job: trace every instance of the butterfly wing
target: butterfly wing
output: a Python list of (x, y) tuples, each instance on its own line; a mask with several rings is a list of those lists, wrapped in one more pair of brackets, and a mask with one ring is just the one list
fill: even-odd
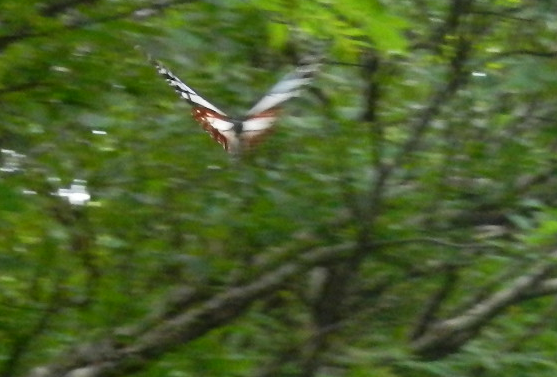
[(216, 112), (210, 109), (198, 106), (195, 106), (192, 110), (192, 114), (194, 118), (215, 141), (222, 145), (225, 150), (230, 151), (236, 143), (237, 138), (234, 129), (234, 123), (226, 116)]
[(180, 96), (193, 106), (192, 113), (195, 120), (199, 122), (212, 138), (222, 145), (229, 153), (239, 153), (244, 146), (250, 147), (256, 144), (266, 135), (271, 132), (272, 126), (277, 118), (282, 104), (291, 98), (299, 95), (301, 87), (308, 84), (319, 65), (315, 60), (302, 63), (292, 72), (286, 75), (265, 94), (247, 113), (246, 119), (242, 123), (240, 128), (235, 127), (235, 123), (222, 111), (205, 99), (184, 83), (168, 69), (158, 62), (148, 57), (156, 67), (158, 72)]
[(278, 107), (291, 98), (299, 95), (301, 87), (308, 84), (317, 70), (319, 65), (315, 60), (307, 62), (303, 62), (292, 72), (286, 75), (265, 94), (247, 113), (247, 117), (256, 116), (264, 112)]
[(158, 72), (180, 96), (193, 106), (192, 110), (192, 114), (194, 118), (212, 138), (224, 147), (227, 151), (236, 143), (235, 139), (237, 139), (233, 130), (234, 126), (233, 122), (225, 113), (196, 93), (192, 88), (188, 86), (169, 70), (157, 61), (151, 60), (157, 69)]
[(208, 101), (196, 93), (192, 88), (188, 86), (184, 83), (176, 76), (169, 70), (157, 61), (152, 60), (152, 61), (156, 68), (158, 73), (165, 79), (170, 86), (174, 88), (181, 98), (185, 99), (186, 101), (192, 105), (201, 107), (210, 110), (223, 116), (226, 116), (226, 114)]
[(280, 110), (275, 108), (276, 109), (271, 109), (252, 115), (242, 122), (242, 132), (240, 136), (243, 144), (250, 148), (262, 141), (268, 134), (272, 133), (273, 129), (272, 126), (279, 115)]
[(292, 72), (286, 75), (276, 84), (247, 112), (247, 116), (242, 125), (242, 140), (250, 146), (255, 145), (269, 133), (280, 112), (280, 108), (283, 103), (292, 98), (299, 95), (301, 88), (310, 82), (319, 65), (315, 59), (310, 61), (303, 62)]

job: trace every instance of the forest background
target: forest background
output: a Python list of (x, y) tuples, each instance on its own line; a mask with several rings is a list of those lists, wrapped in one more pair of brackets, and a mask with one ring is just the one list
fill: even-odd
[[(557, 248), (557, 158), (557, 2), (521, 0), (317, 1), (291, 0), (97, 0), (1, 1), (0, 12), (0, 377), (195, 376), (380, 376), (554, 376), (557, 371)], [(224, 110), (239, 114), (317, 45), (325, 58), (316, 80), (296, 99), (287, 104), (274, 134), (237, 164), (191, 119), (189, 105), (179, 99), (135, 48), (136, 44), (153, 54), (185, 81)], [(78, 188), (91, 198), (68, 201)]]

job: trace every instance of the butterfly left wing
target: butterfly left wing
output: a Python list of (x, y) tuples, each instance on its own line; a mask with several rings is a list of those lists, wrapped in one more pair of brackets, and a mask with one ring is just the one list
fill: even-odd
[(205, 131), (227, 151), (231, 153), (236, 149), (234, 145), (238, 144), (236, 133), (234, 130), (234, 124), (227, 116), (223, 115), (204, 107), (196, 106), (192, 109), (192, 115), (197, 122), (201, 124)]
[(225, 150), (229, 151), (234, 145), (238, 143), (234, 130), (234, 122), (222, 111), (195, 92), (192, 88), (188, 86), (169, 70), (157, 61), (150, 58), (149, 59), (155, 66), (157, 71), (180, 96), (193, 106), (192, 111), (192, 116), (215, 141), (222, 145)]
[(182, 98), (192, 105), (201, 107), (212, 111), (222, 116), (226, 117), (226, 113), (219, 109), (208, 101), (195, 92), (192, 88), (183, 83), (180, 79), (164, 66), (156, 60), (150, 59), (150, 60), (156, 67), (157, 71), (178, 94)]

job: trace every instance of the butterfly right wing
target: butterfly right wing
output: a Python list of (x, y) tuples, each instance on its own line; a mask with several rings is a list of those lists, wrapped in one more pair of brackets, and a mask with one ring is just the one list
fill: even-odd
[(308, 84), (319, 67), (319, 60), (316, 58), (310, 58), (301, 62), (294, 71), (286, 75), (267, 92), (247, 113), (246, 119), (242, 122), (242, 132), (241, 137), (244, 143), (249, 146), (253, 146), (259, 142), (268, 134), (272, 132), (272, 127), (280, 112), (282, 105), (291, 98), (298, 96), (302, 87)]
[(277, 110), (282, 104), (290, 99), (299, 95), (301, 88), (309, 83), (318, 69), (320, 64), (317, 58), (308, 57), (306, 60), (301, 61), (294, 71), (286, 75), (267, 92), (247, 113), (248, 118), (252, 117), (256, 117), (260, 114), (270, 110)]
[(241, 138), (244, 145), (250, 148), (261, 142), (268, 134), (272, 133), (274, 129), (272, 126), (281, 112), (279, 108), (275, 108), (260, 112), (251, 116), (242, 122), (242, 129)]

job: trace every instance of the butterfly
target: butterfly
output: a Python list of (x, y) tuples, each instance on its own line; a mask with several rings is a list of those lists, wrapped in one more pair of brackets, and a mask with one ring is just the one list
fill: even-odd
[(282, 104), (291, 98), (299, 95), (301, 88), (310, 82), (319, 65), (317, 58), (307, 58), (298, 65), (295, 70), (285, 76), (279, 81), (262, 97), (252, 107), (242, 118), (232, 118), (198, 94), (158, 61), (150, 59), (155, 66), (158, 72), (177, 93), (182, 98), (192, 105), (192, 113), (193, 117), (213, 139), (222, 145), (227, 152), (236, 155), (260, 142), (264, 137), (272, 131), (272, 127), (280, 112)]

